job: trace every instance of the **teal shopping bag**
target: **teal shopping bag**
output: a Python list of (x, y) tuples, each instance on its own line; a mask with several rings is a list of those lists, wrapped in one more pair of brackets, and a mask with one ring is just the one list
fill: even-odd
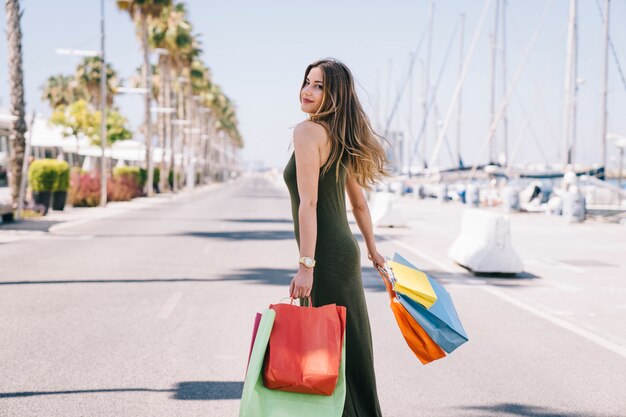
[(346, 394), (345, 375), (345, 334), (340, 366), (340, 370), (336, 388), (331, 396), (295, 393), (268, 389), (263, 384), (262, 371), (265, 354), (275, 316), (275, 312), (269, 308), (262, 312), (262, 316), (255, 339), (244, 385), (240, 406), (239, 417), (338, 417), (342, 416)]

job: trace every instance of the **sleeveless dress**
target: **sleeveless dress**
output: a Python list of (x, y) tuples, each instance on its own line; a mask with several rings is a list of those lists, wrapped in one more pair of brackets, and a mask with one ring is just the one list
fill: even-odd
[[(347, 307), (346, 339), (346, 396), (343, 417), (382, 417), (378, 400), (373, 362), (373, 354), (371, 333), (360, 269), (360, 250), (357, 242), (350, 229), (346, 209), (345, 192), (346, 170), (344, 166), (340, 167), (338, 183), (336, 179), (336, 161), (322, 177), (322, 167), (318, 184), (317, 219), (317, 238), (314, 258), (316, 262), (311, 295), (313, 306), (333, 304)], [(299, 224), (299, 205), (300, 201), (297, 184), (295, 152), (293, 153), (283, 172), (283, 177), (290, 194), (292, 214), (296, 239), (300, 247)]]

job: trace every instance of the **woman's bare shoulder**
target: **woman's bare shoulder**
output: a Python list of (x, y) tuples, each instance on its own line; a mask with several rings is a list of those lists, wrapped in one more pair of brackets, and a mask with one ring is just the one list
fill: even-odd
[(308, 120), (306, 120), (299, 123), (295, 126), (293, 135), (294, 137), (294, 144), (301, 142), (306, 141), (310, 143), (311, 140), (320, 145), (326, 144), (327, 139), (327, 134), (326, 130), (322, 125), (315, 122)]

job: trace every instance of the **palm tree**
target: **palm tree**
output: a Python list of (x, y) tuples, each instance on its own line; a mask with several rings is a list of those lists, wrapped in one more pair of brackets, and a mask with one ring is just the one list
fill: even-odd
[(24, 162), (26, 125), (25, 120), (25, 109), (23, 75), (22, 62), (22, 34), (20, 24), (21, 14), (19, 0), (5, 0), (7, 27), (6, 33), (7, 37), (9, 72), (9, 90), (11, 98), (11, 113), (15, 118), (12, 123), (10, 135), (10, 141), (12, 148), (10, 162), (10, 170), (11, 174), (9, 177), (12, 197), (14, 205), (18, 204), (20, 186), (22, 178), (22, 166)]
[[(212, 127), (215, 133), (212, 137), (224, 136), (228, 139), (228, 143), (222, 143), (220, 139), (218, 158), (219, 172), (223, 173), (227, 162), (224, 158), (226, 151), (226, 146), (231, 146), (234, 148), (243, 148), (243, 140), (238, 129), (238, 123), (236, 115), (236, 108), (230, 99), (225, 95), (217, 84), (210, 84), (208, 92), (204, 96), (205, 105), (211, 109), (211, 113), (215, 115), (215, 119)], [(208, 155), (211, 160), (215, 159), (212, 155)]]
[[(194, 124), (192, 107), (193, 93), (193, 86), (191, 85), (192, 75), (192, 63), (201, 55), (200, 42), (196, 36), (191, 36), (192, 43), (172, 57), (173, 71), (178, 74), (181, 74), (173, 85), (176, 91), (177, 103), (177, 114), (180, 119), (189, 121), (190, 128)], [(190, 139), (190, 132), (188, 128), (182, 128), (182, 149), (189, 149)], [(182, 166), (183, 172), (186, 172), (187, 159), (183, 158)]]
[[(150, 69), (148, 45), (148, 24), (150, 19), (158, 17), (162, 12), (164, 8), (171, 5), (171, 0), (117, 0), (117, 4), (120, 9), (128, 12), (131, 18), (139, 27), (141, 36), (140, 36), (143, 53), (143, 68), (144, 86), (150, 92), (150, 86), (149, 71)], [(153, 194), (153, 165), (152, 156), (151, 117), (150, 108), (151, 102), (151, 98), (149, 94), (145, 94), (145, 122), (146, 144), (146, 167), (148, 172), (148, 176), (146, 184), (148, 197)]]
[(78, 84), (73, 76), (69, 75), (57, 74), (59, 75), (50, 76), (46, 82), (41, 88), (42, 94), (41, 99), (48, 102), (50, 106), (53, 110), (62, 105), (66, 106), (78, 100), (87, 98), (87, 92), (80, 86)]
[[(180, 56), (186, 54), (193, 48), (194, 42), (190, 24), (187, 19), (187, 14), (184, 4), (180, 3), (172, 6), (165, 7), (159, 17), (151, 20), (149, 30), (149, 40), (151, 47), (160, 50), (158, 66), (161, 77), (161, 93), (158, 99), (160, 107), (171, 108), (174, 89), (172, 78), (173, 68), (177, 67), (176, 63), (181, 61)], [(167, 165), (164, 157), (161, 161), (160, 169), (162, 173), (170, 172), (175, 170), (175, 146), (172, 134), (171, 115), (165, 112), (160, 118), (159, 142), (164, 150), (167, 145), (170, 151), (170, 160)], [(165, 189), (169, 182), (166, 175), (162, 174), (160, 188)], [(176, 183), (173, 182), (172, 191), (176, 191)]]
[[(86, 95), (90, 104), (96, 108), (100, 108), (100, 98), (101, 94), (100, 85), (100, 80), (102, 68), (102, 58), (98, 56), (94, 57), (85, 57), (77, 67), (75, 73), (75, 80), (78, 85)], [(117, 73), (108, 62), (106, 66), (107, 104), (108, 108), (112, 106), (118, 85)]]

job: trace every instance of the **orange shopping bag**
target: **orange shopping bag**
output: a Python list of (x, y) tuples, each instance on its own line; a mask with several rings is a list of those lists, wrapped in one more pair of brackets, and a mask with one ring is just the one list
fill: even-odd
[(291, 304), (282, 304), (270, 305), (270, 309), (274, 310), (276, 314), (273, 327), (271, 331), (263, 371), (264, 386), (271, 389), (300, 393), (332, 395), (338, 381), (346, 321), (346, 308), (334, 304), (317, 307), (303, 307), (295, 305)]

